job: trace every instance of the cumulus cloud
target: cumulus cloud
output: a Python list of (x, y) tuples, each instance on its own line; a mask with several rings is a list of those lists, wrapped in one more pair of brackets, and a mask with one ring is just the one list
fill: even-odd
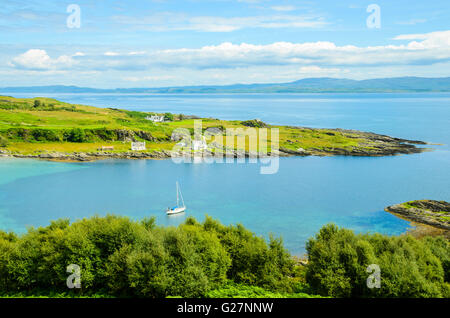
[(423, 34), (403, 35), (397, 36), (395, 40), (417, 40), (406, 44), (394, 45), (359, 47), (351, 45), (338, 46), (332, 42), (323, 41), (302, 43), (280, 42), (263, 45), (258, 45), (245, 43), (235, 44), (227, 42), (213, 46), (206, 46), (199, 48), (191, 48), (164, 50), (152, 54), (152, 61), (168, 66), (182, 66), (202, 68), (220, 68), (241, 67), (251, 65), (286, 65), (295, 64), (302, 65), (347, 66), (393, 65), (412, 64), (432, 64), (450, 60), (450, 31), (442, 31)]
[(450, 46), (450, 30), (445, 31), (440, 31), (422, 34), (410, 34), (400, 35), (394, 38), (394, 40), (422, 40), (420, 43), (415, 41), (408, 43), (408, 48), (411, 49), (439, 49), (439, 48), (443, 49), (448, 50)]
[(197, 48), (186, 48), (159, 50), (150, 52), (138, 51), (123, 52), (119, 53), (110, 51), (102, 53), (84, 55), (76, 54), (76, 62), (69, 56), (61, 56), (52, 60), (44, 50), (31, 50), (13, 59), (11, 64), (17, 67), (40, 69), (52, 69), (73, 66), (81, 70), (111, 70), (130, 71), (148, 70), (156, 67), (161, 69), (178, 68), (199, 70), (212, 69), (232, 69), (262, 66), (287, 66), (304, 67), (313, 66), (322, 68), (309, 70), (318, 72), (323, 69), (334, 70), (341, 68), (365, 66), (370, 67), (410, 65), (428, 65), (450, 61), (450, 31), (431, 32), (433, 33), (398, 35), (394, 40), (405, 40), (409, 42), (403, 44), (360, 47), (352, 45), (339, 46), (332, 42), (324, 41), (299, 43), (281, 42), (261, 45), (248, 43), (234, 44), (229, 42)]
[(42, 70), (61, 69), (68, 68), (72, 66), (76, 63), (70, 56), (66, 55), (62, 55), (57, 58), (53, 59), (49, 56), (45, 50), (37, 49), (31, 49), (26, 52), (12, 59), (11, 63), (9, 64), (17, 68), (32, 70)]

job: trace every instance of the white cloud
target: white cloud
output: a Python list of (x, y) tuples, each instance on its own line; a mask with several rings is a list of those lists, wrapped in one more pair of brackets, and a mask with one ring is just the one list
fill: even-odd
[(37, 49), (31, 49), (26, 52), (12, 59), (11, 63), (9, 64), (17, 68), (27, 69), (34, 70), (40, 70), (61, 69), (68, 68), (72, 66), (77, 63), (70, 56), (66, 55), (62, 55), (55, 59), (53, 59), (49, 56), (45, 50)]
[(393, 38), (395, 40), (413, 40), (418, 39), (423, 40), (427, 38), (427, 34), (402, 34), (404, 35), (399, 35)]
[(318, 66), (312, 65), (310, 66), (304, 66), (299, 68), (298, 71), (299, 74), (307, 74), (313, 76), (324, 76), (335, 75), (343, 73), (349, 73), (349, 70), (345, 69), (335, 68), (323, 68)]
[(143, 55), (147, 52), (143, 51), (132, 51), (134, 52), (129, 52), (128, 55)]
[(121, 53), (113, 52), (107, 51), (109, 52), (105, 52), (104, 55), (107, 56), (119, 56), (120, 54)]
[[(141, 51), (117, 52), (109, 51), (95, 52), (91, 51), (87, 54), (74, 54), (76, 61), (66, 54), (52, 60), (44, 50), (31, 50), (12, 59), (9, 64), (17, 68), (40, 70), (70, 69), (79, 72), (94, 71), (103, 72), (112, 71), (124, 74), (122, 79), (129, 82), (154, 81), (167, 81), (180, 78), (179, 73), (187, 77), (197, 74), (226, 74), (234, 72), (252, 73), (257, 74), (262, 67), (268, 78), (282, 77), (291, 78), (301, 75), (330, 76), (346, 74), (348, 70), (376, 68), (384, 68), (386, 72), (395, 67), (416, 68), (450, 61), (450, 30), (423, 34), (406, 34), (397, 36), (393, 39), (406, 41), (406, 43), (361, 47), (350, 45), (339, 46), (332, 42), (323, 41), (302, 43), (278, 42), (262, 45), (245, 43), (235, 44), (229, 42), (197, 48), (184, 48), (160, 50), (148, 52)], [(150, 71), (158, 76), (149, 76), (144, 73)], [(284, 69), (283, 74), (279, 73), (280, 68)]]
[(394, 40), (422, 40), (421, 42), (413, 41), (406, 46), (410, 49), (442, 49), (448, 51), (450, 47), (450, 30), (446, 31), (440, 31), (422, 34), (409, 34), (401, 35), (394, 37)]
[(404, 35), (397, 36), (395, 40), (407, 39), (420, 41), (412, 41), (406, 44), (377, 46), (359, 47), (351, 45), (338, 46), (332, 42), (319, 41), (302, 43), (280, 42), (263, 45), (258, 45), (245, 43), (235, 44), (227, 42), (217, 45), (198, 48), (165, 50), (152, 53), (150, 58), (153, 62), (168, 66), (181, 66), (197, 68), (220, 68), (239, 67), (251, 65), (308, 65), (337, 66), (341, 65), (352, 66), (419, 64), (432, 64), (450, 59), (450, 31), (443, 31), (424, 34)]
[(156, 75), (154, 76), (134, 76), (124, 77), (125, 82), (126, 81), (135, 82), (154, 81), (163, 81), (175, 79), (177, 77), (170, 75)]

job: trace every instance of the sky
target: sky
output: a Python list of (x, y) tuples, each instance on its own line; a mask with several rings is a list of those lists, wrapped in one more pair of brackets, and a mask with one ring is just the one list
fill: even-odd
[(450, 0), (388, 0), (291, 1), (277, 0), (176, 0), (129, 0), (125, 1), (107, 0), (1, 0), (0, 8), (0, 87), (16, 86), (69, 85), (100, 88), (183, 86), (196, 85), (221, 85), (239, 83), (267, 83), (288, 82), (311, 77), (328, 77), (358, 79), (405, 76), (450, 77)]

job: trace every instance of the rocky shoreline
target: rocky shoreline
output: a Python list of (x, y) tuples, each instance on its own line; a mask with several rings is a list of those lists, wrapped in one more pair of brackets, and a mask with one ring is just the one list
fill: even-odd
[(26, 158), (47, 160), (54, 161), (77, 161), (81, 162), (86, 161), (92, 161), (106, 159), (163, 159), (170, 158), (171, 156), (170, 152), (165, 151), (143, 152), (134, 151), (124, 152), (75, 152), (71, 153), (57, 152), (46, 152), (35, 154), (24, 154), (5, 151), (0, 150), (0, 157)]
[[(355, 130), (337, 129), (327, 129), (327, 134), (339, 134), (349, 138), (360, 139), (365, 140), (356, 146), (345, 148), (330, 147), (301, 149), (289, 149), (281, 146), (278, 151), (271, 154), (239, 151), (227, 148), (223, 151), (215, 152), (211, 151), (214, 147), (206, 150), (201, 153), (196, 153), (196, 156), (205, 157), (209, 157), (216, 156), (219, 152), (223, 157), (240, 158), (245, 157), (260, 158), (270, 156), (288, 157), (293, 156), (333, 156), (337, 155), (350, 156), (385, 156), (401, 154), (414, 154), (431, 150), (428, 148), (417, 147), (414, 145), (426, 145), (426, 142), (414, 140), (401, 139), (369, 132), (363, 132)], [(32, 154), (26, 154), (0, 149), (0, 157), (30, 158), (47, 160), (68, 161), (91, 161), (105, 159), (166, 159), (174, 156), (178, 157), (183, 156), (193, 156), (193, 153), (163, 150), (150, 152), (146, 151), (136, 151), (116, 152), (112, 151), (82, 152), (75, 152), (71, 153), (52, 151), (37, 152)], [(315, 129), (303, 127), (291, 126), (287, 128), (296, 129), (309, 129), (319, 131), (323, 129)]]
[[(337, 129), (328, 129), (328, 134), (337, 133), (349, 138), (358, 138), (367, 140), (367, 143), (362, 143), (358, 146), (350, 149), (338, 148), (323, 148), (321, 149), (311, 148), (307, 150), (300, 149), (296, 151), (281, 147), (280, 151), (288, 155), (316, 155), (320, 156), (333, 155), (356, 156), (384, 156), (402, 154), (408, 154), (421, 153), (431, 150), (428, 148), (419, 148), (414, 145), (427, 145), (428, 143), (423, 141), (402, 139), (374, 133), (370, 132), (364, 132), (356, 130), (341, 129)], [(288, 126), (288, 128), (299, 129), (303, 129), (307, 127)]]
[(450, 231), (450, 203), (445, 201), (425, 200), (419, 200), (415, 201), (411, 201), (404, 203), (397, 204), (386, 207), (384, 210), (393, 214), (414, 222), (427, 225), (448, 231)]
[[(363, 145), (350, 148), (352, 149), (336, 148), (310, 148), (306, 150), (301, 148), (297, 149), (288, 149), (280, 146), (278, 152), (268, 153), (261, 153), (247, 152), (227, 149), (222, 153), (223, 157), (239, 158), (240, 157), (251, 158), (273, 156), (285, 157), (294, 156), (333, 156), (337, 155), (350, 156), (385, 156), (401, 154), (413, 154), (431, 150), (427, 148), (418, 148), (413, 144), (426, 144), (425, 142), (408, 140), (370, 133), (346, 130), (341, 130), (335, 129), (342, 133), (350, 132), (353, 136), (357, 132), (359, 137), (364, 138), (372, 142), (369, 149)], [(105, 159), (165, 159), (173, 157), (189, 156), (193, 156), (193, 153), (181, 152), (176, 152), (164, 150), (151, 152), (143, 151), (111, 152), (106, 151), (88, 152), (75, 152), (71, 153), (59, 152), (42, 152), (31, 154), (24, 154), (0, 149), (0, 157), (32, 158), (36, 159), (66, 161), (91, 161)], [(196, 153), (195, 156), (206, 157), (218, 156), (210, 150), (206, 150), (201, 153)]]

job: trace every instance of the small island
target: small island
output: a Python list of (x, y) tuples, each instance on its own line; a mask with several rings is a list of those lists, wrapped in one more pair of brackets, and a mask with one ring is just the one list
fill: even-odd
[[(249, 157), (262, 157), (266, 155), (291, 156), (331, 156), (335, 155), (356, 156), (381, 156), (420, 153), (430, 149), (416, 146), (428, 144), (422, 141), (402, 139), (374, 133), (343, 129), (330, 129), (289, 126), (269, 125), (257, 119), (241, 121), (237, 120), (223, 120), (212, 118), (201, 118), (190, 115), (133, 111), (115, 108), (103, 108), (67, 103), (48, 98), (17, 98), (6, 96), (0, 96), (0, 156), (7, 157), (34, 158), (47, 160), (80, 161), (87, 161), (111, 158), (120, 159), (161, 159), (187, 154), (174, 151), (174, 147), (183, 138), (175, 130), (183, 127), (190, 135), (194, 136), (194, 120), (202, 119), (202, 134), (208, 136), (208, 142), (202, 150), (204, 156)], [(226, 145), (229, 128), (234, 131), (233, 140), (242, 137), (242, 130), (255, 129), (259, 144), (266, 143), (269, 149), (249, 149), (248, 136), (243, 147), (236, 142), (234, 146)], [(274, 146), (271, 134), (271, 128), (277, 128), (279, 132), (279, 142)], [(269, 135), (262, 137), (259, 133), (262, 128), (268, 128)], [(137, 142), (141, 144), (142, 149), (132, 149), (131, 142)]]
[(450, 230), (450, 203), (445, 201), (425, 200), (415, 200), (389, 206), (385, 208), (386, 211), (416, 223), (427, 225), (444, 230), (447, 237)]

